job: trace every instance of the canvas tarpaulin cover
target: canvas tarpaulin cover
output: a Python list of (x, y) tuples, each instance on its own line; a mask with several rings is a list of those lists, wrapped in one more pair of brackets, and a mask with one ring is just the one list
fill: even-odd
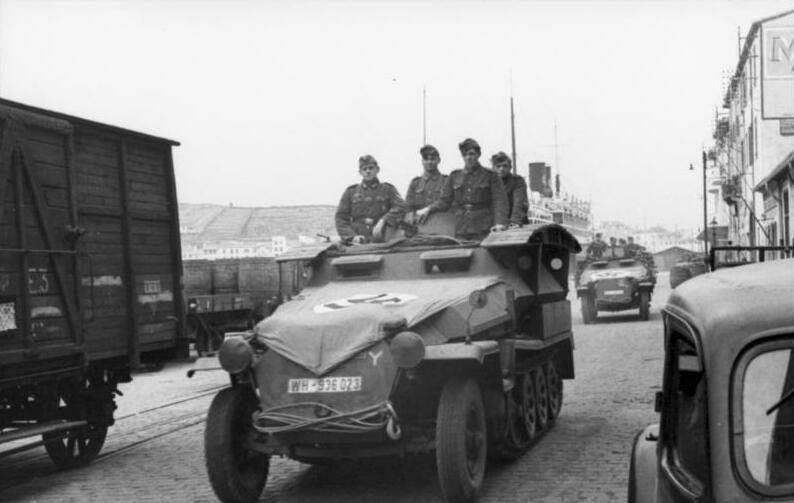
[(298, 297), (280, 306), (275, 313), (258, 324), (255, 329), (258, 338), (273, 351), (318, 375), (324, 374), (358, 352), (372, 345), (383, 338), (381, 324), (397, 315), (406, 318), (408, 328), (452, 305), (465, 301), (473, 290), (487, 288), (499, 282), (496, 276), (468, 278), (453, 278), (401, 281), (355, 281), (335, 282), (315, 287), (306, 287)]

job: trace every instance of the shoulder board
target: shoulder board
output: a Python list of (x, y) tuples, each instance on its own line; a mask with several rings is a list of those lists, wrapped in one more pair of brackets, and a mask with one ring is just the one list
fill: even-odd
[(355, 184), (351, 184), (353, 185), (348, 186), (346, 190), (352, 190), (359, 186), (361, 184), (357, 183)]
[(396, 190), (395, 186), (388, 182), (380, 182), (381, 185), (386, 187), (389, 188)]

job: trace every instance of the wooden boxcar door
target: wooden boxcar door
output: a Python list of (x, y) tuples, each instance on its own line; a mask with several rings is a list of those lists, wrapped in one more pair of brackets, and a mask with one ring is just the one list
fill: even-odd
[(76, 357), (82, 359), (82, 335), (75, 277), (79, 277), (76, 246), (77, 237), (70, 165), (71, 125), (66, 121), (26, 113), (3, 106), (0, 110), (0, 354), (3, 364), (38, 361), (61, 357)]

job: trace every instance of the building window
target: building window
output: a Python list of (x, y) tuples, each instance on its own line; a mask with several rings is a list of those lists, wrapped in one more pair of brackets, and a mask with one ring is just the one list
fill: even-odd
[(790, 213), (789, 188), (782, 190), (782, 209), (781, 236), (784, 241), (784, 245), (787, 246), (791, 245), (790, 222)]

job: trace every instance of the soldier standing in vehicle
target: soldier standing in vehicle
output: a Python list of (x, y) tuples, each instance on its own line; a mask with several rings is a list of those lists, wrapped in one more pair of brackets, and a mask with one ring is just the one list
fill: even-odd
[(508, 205), (507, 196), (500, 178), (495, 172), (482, 166), (479, 161), (481, 150), (479, 145), (474, 139), (466, 139), (458, 145), (464, 161), (464, 168), (453, 171), (444, 184), (440, 198), (429, 206), (417, 211), (417, 220), (422, 224), (431, 213), (452, 210), (455, 216), (455, 236), (467, 240), (481, 240), (491, 231), (500, 231), (506, 228), (508, 221)]
[(343, 194), (337, 208), (335, 219), (337, 231), (343, 242), (359, 244), (382, 239), (386, 227), (397, 227), (402, 220), (405, 210), (405, 203), (394, 186), (385, 182), (380, 182), (377, 176), (379, 172), (379, 165), (373, 156), (365, 155), (359, 158), (359, 172), (362, 177), (361, 183), (349, 186)]
[(601, 233), (595, 233), (595, 239), (588, 245), (587, 252), (587, 256), (595, 258), (601, 258), (604, 252), (607, 248), (607, 244), (603, 241)]
[(441, 173), (438, 168), (440, 157), (438, 150), (433, 146), (428, 144), (421, 147), (419, 151), (422, 158), (423, 170), (423, 174), (412, 179), (407, 190), (405, 201), (408, 214), (408, 223), (412, 225), (417, 223), (417, 211), (427, 207), (438, 200), (441, 194), (443, 186), (449, 176)]
[(491, 157), (491, 161), (493, 169), (501, 178), (507, 195), (509, 211), (509, 223), (511, 227), (527, 224), (529, 223), (528, 216), (529, 205), (528, 201), (527, 186), (526, 182), (522, 176), (512, 173), (512, 161), (506, 153), (499, 151)]

